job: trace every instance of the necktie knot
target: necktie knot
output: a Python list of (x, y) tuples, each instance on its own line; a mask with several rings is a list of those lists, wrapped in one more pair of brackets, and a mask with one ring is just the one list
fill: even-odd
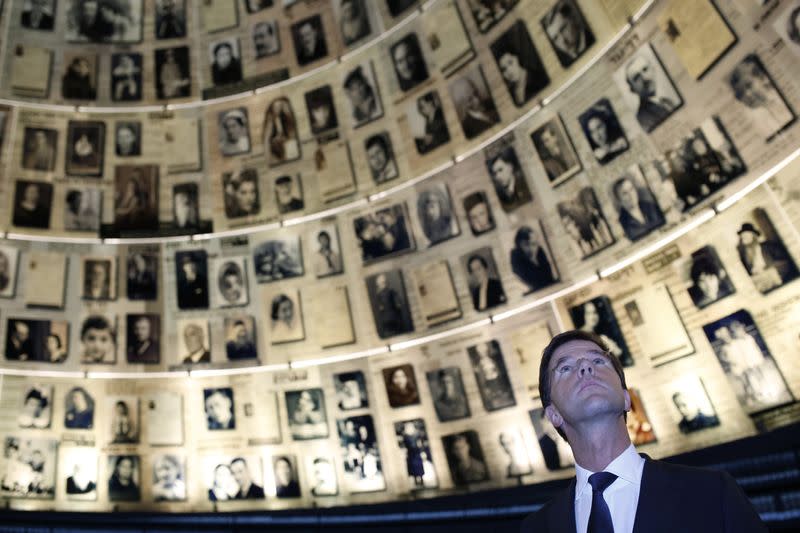
[(609, 472), (598, 472), (589, 476), (588, 481), (594, 492), (602, 493), (607, 488), (616, 480), (618, 476)]

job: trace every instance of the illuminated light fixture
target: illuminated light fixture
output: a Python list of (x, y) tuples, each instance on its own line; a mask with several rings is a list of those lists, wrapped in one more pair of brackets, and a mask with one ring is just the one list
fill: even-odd
[(165, 105), (145, 105), (141, 106), (119, 107), (86, 106), (78, 106), (77, 110), (82, 113), (97, 114), (120, 114), (137, 112), (135, 113), (145, 113), (162, 112), (167, 109)]
[(415, 185), (425, 180), (454, 166), (454, 160), (450, 160), (441, 165), (417, 177), (380, 192), (372, 194), (368, 198), (369, 202), (373, 202), (394, 194), (399, 191)]
[(368, 203), (366, 198), (361, 198), (355, 201), (322, 211), (299, 217), (291, 218), (283, 220), (282, 225), (284, 227), (288, 227), (311, 221), (329, 217), (351, 209), (364, 206)]
[(159, 379), (182, 378), (189, 378), (189, 371), (174, 371), (152, 372), (119, 372), (97, 371), (86, 371), (86, 377), (92, 379)]
[(184, 235), (182, 236), (148, 237), (134, 238), (106, 238), (102, 240), (103, 244), (117, 245), (122, 244), (155, 244), (167, 242), (187, 242), (191, 241), (191, 235)]
[(14, 368), (0, 368), (0, 375), (9, 376), (53, 378), (85, 378), (85, 373), (81, 371), (64, 371), (42, 370), (12, 369)]
[(275, 364), (273, 365), (229, 368), (211, 369), (205, 369), (189, 370), (189, 377), (194, 378), (225, 376), (259, 373), (283, 370), (289, 370), (289, 364)]
[(389, 346), (382, 346), (364, 351), (321, 358), (304, 360), (290, 363), (289, 368), (294, 369), (298, 369), (343, 362), (383, 354), (389, 352)]
[(775, 165), (762, 175), (752, 181), (747, 185), (716, 204), (715, 207), (718, 212), (722, 212), (739, 201), (742, 198), (754, 190), (774, 176), (795, 160), (800, 154), (800, 147), (791, 154)]
[(498, 322), (548, 303), (596, 282), (600, 279), (596, 273), (589, 277), (528, 303), (492, 316), (491, 319), (494, 324)]
[(26, 234), (15, 233), (7, 233), (4, 237), (10, 240), (15, 240), (37, 242), (57, 243), (80, 244), (99, 244), (103, 242), (100, 238), (78, 237), (49, 236)]
[(477, 328), (489, 325), (493, 322), (488, 317), (472, 323), (430, 335), (396, 343), (390, 345), (389, 348), (391, 352), (399, 351), (419, 345), (425, 344), (462, 333)]
[(614, 265), (600, 271), (598, 276), (605, 278), (648, 256), (708, 221), (717, 214), (712, 208), (707, 208), (697, 214), (695, 218), (664, 237), (642, 248), (633, 254), (625, 258)]
[(656, 0), (649, 0), (646, 4), (641, 7), (637, 13), (632, 16), (631, 20), (631, 24), (637, 23), (656, 2)]
[(217, 232), (200, 234), (196, 234), (192, 236), (192, 241), (198, 241), (209, 240), (215, 238), (220, 238), (233, 237), (277, 229), (281, 226), (279, 222), (273, 222), (271, 223), (265, 224)]

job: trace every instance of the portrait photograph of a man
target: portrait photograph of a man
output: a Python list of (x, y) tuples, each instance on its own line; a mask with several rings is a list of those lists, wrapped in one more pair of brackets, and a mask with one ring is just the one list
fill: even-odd
[(665, 218), (659, 207), (638, 166), (634, 165), (612, 182), (610, 195), (613, 204), (617, 211), (617, 219), (627, 238), (632, 241), (641, 239), (665, 223)]
[(557, 56), (562, 67), (567, 68), (580, 58), (595, 42), (595, 37), (575, 0), (558, 0), (554, 6), (550, 9), (540, 21), (543, 28)]

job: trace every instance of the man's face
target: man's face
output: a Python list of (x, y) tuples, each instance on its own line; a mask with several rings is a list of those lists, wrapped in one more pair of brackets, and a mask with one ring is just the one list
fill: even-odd
[(496, 183), (503, 188), (509, 187), (513, 182), (515, 178), (514, 175), (514, 169), (511, 164), (500, 158), (497, 158), (492, 164), (492, 176), (495, 182)]
[(83, 3), (82, 7), (83, 13), (83, 18), (85, 22), (89, 23), (94, 22), (97, 15), (98, 9), (98, 2), (89, 0)]
[(553, 19), (547, 29), (548, 36), (550, 37), (556, 47), (562, 50), (568, 50), (576, 54), (582, 32), (582, 26), (576, 16), (568, 17), (559, 12)]
[(124, 155), (132, 153), (136, 137), (134, 133), (129, 127), (123, 127), (118, 130), (117, 135), (117, 142), (119, 149), (120, 153)]
[(135, 322), (134, 333), (136, 338), (138, 342), (143, 342), (150, 339), (151, 329), (151, 325), (149, 320), (145, 318), (142, 318)]
[(361, 78), (354, 78), (346, 87), (346, 91), (351, 101), (356, 105), (366, 100), (368, 96), (367, 84)]
[(700, 413), (697, 405), (689, 398), (686, 395), (679, 393), (673, 400), (676, 407), (684, 419), (691, 420), (697, 417)]
[(408, 377), (403, 369), (397, 369), (392, 376), (392, 384), (397, 388), (403, 390), (408, 386)]
[[(321, 250), (329, 250), (330, 248), (330, 238), (325, 234), (319, 234), (318, 237), (318, 241)], [(1, 269), (0, 269), (1, 272), (3, 270)]]
[(218, 48), (215, 54), (215, 62), (219, 68), (226, 68), (231, 63), (232, 57), (231, 49), (227, 46), (222, 46)]
[(301, 43), (306, 54), (313, 54), (316, 47), (317, 37), (317, 31), (309, 22), (300, 27), (298, 31)]
[(85, 334), (82, 340), (87, 359), (98, 361), (103, 359), (113, 350), (113, 344), (111, 332), (107, 329), (99, 329), (89, 328)]
[(47, 138), (45, 132), (37, 130), (34, 135), (35, 144), (37, 148), (43, 148), (47, 146)]
[(368, 163), (373, 171), (381, 171), (387, 165), (387, 155), (383, 148), (378, 144), (372, 144), (367, 150)]
[(606, 146), (608, 139), (608, 133), (604, 121), (597, 117), (593, 117), (588, 121), (587, 126), (590, 137), (597, 147), (601, 147)]
[(248, 213), (252, 212), (254, 208), (256, 200), (256, 184), (252, 181), (243, 181), (236, 191), (236, 199), (239, 207), (243, 212)]
[(469, 458), (469, 444), (465, 438), (457, 438), (453, 443), (452, 447), (452, 451), (455, 457), (461, 462), (468, 462)]
[(767, 95), (771, 90), (769, 82), (753, 64), (745, 63), (738, 67), (739, 75), (736, 85), (733, 87), (738, 99), (747, 106), (751, 108), (755, 108), (765, 105), (767, 100)]
[(403, 80), (410, 80), (414, 77), (414, 73), (416, 69), (417, 61), (416, 55), (411, 51), (409, 46), (405, 43), (401, 43), (395, 48), (393, 56), (395, 66), (398, 76)]
[(231, 409), (230, 400), (224, 394), (217, 392), (208, 397), (206, 401), (206, 409), (210, 418), (223, 425), (227, 424), (231, 417)]
[(478, 232), (487, 231), (490, 227), (489, 212), (488, 207), (485, 203), (481, 202), (474, 205), (470, 210), (468, 214), (470, 224), (473, 229)]
[(230, 117), (225, 119), (223, 124), (226, 134), (227, 140), (230, 142), (237, 142), (244, 134), (244, 129), (242, 125), (236, 118)]
[(539, 247), (538, 235), (533, 231), (531, 231), (528, 236), (528, 238), (521, 241), (520, 243), (520, 247), (523, 253), (528, 257), (533, 257), (534, 253)]
[(542, 132), (540, 139), (545, 148), (550, 155), (555, 156), (559, 156), (561, 151), (559, 144), (558, 139), (555, 133), (550, 127), (546, 127)]
[(701, 291), (709, 298), (714, 299), (718, 296), (719, 292), (720, 281), (718, 276), (714, 274), (704, 272), (698, 277), (697, 284)]
[(187, 350), (191, 353), (195, 352), (201, 349), (203, 345), (202, 341), (203, 337), (201, 329), (198, 327), (188, 327), (184, 333), (184, 339)]
[(638, 195), (635, 187), (630, 180), (626, 179), (617, 186), (617, 196), (623, 208), (629, 211), (637, 208), (638, 204)]
[(510, 84), (515, 84), (520, 81), (523, 71), (519, 61), (518, 57), (510, 53), (504, 53), (500, 58), (498, 62), (502, 77)]
[(245, 463), (241, 461), (236, 461), (231, 466), (231, 470), (234, 478), (241, 488), (250, 483), (250, 477)]
[(626, 69), (626, 77), (631, 90), (642, 98), (649, 98), (655, 95), (656, 91), (655, 76), (651, 63), (645, 57), (637, 57), (630, 62)]
[(754, 232), (748, 231), (742, 231), (739, 236), (741, 243), (746, 246), (750, 245), (756, 242), (756, 236)]
[(37, 204), (39, 197), (39, 190), (37, 186), (32, 183), (25, 188), (23, 197), (25, 202), (31, 204)]
[(292, 480), (293, 476), (292, 475), (291, 467), (286, 460), (281, 459), (276, 462), (275, 467), (275, 471), (276, 481), (281, 485), (285, 486), (289, 484)]

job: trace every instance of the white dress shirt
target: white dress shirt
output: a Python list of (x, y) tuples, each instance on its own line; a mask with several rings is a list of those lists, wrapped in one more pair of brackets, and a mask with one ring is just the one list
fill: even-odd
[[(638, 455), (632, 443), (603, 470), (619, 476), (602, 494), (610, 512), (615, 533), (632, 533), (637, 509), (645, 459)], [(592, 488), (588, 481), (589, 476), (594, 473), (582, 467), (576, 463), (575, 518), (578, 533), (586, 533), (592, 504)]]

